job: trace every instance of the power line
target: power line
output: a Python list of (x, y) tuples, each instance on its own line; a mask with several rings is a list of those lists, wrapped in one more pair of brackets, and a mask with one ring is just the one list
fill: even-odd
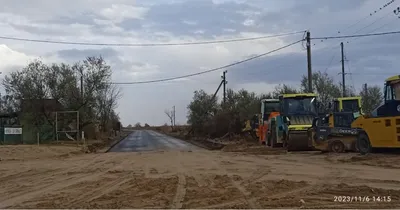
[(352, 35), (340, 36), (336, 36), (320, 37), (316, 37), (310, 39), (317, 40), (323, 40), (332, 39), (349, 38), (360, 37), (377, 36), (382, 35), (399, 34), (400, 32), (400, 31), (394, 31), (390, 32), (374, 33), (364, 34)]
[(170, 43), (128, 43), (124, 44), (110, 43), (100, 43), (78, 42), (60, 41), (48, 40), (34, 39), (20, 38), (4, 36), (0, 36), (0, 39), (19, 41), (33, 42), (42, 43), (59, 44), (72, 45), (76, 45), (99, 46), (109, 46), (132, 47), (145, 47), (164, 46), (168, 46), (191, 45), (195, 45), (210, 44), (221, 43), (236, 42), (256, 40), (292, 35), (302, 33), (306, 31), (297, 31), (293, 32), (271, 35), (263, 36), (247, 38), (230, 39), (224, 40), (205, 41), (193, 42)]
[(336, 53), (334, 53), (331, 58), (330, 61), (330, 62), (327, 68), (325, 69), (325, 73), (327, 73), (327, 71), (331, 66), (333, 63), (334, 58), (336, 57)]
[(396, 21), (398, 21), (398, 19), (396, 18), (394, 19), (391, 21), (390, 21), (383, 25), (377, 28), (376, 28), (369, 32), (370, 33), (377, 31), (392, 23)]
[[(394, 21), (391, 21), (383, 25), (368, 32), (366, 33), (372, 33), (376, 31), (378, 31), (391, 23), (398, 20), (397, 19), (396, 17), (395, 19), (392, 20)], [(387, 15), (384, 16), (376, 20), (370, 24), (358, 30), (354, 33), (353, 34), (353, 35), (358, 32), (359, 32), (364, 29), (372, 25), (378, 21), (384, 18), (385, 17), (387, 17)], [(331, 48), (330, 49), (331, 50), (339, 48), (339, 45), (338, 45), (336, 46), (335, 46)], [(321, 50), (322, 51), (329, 49), (327, 47), (326, 47)], [(363, 38), (361, 37), (357, 37), (353, 40), (356, 40), (360, 38)], [(331, 64), (332, 63), (330, 63), (327, 68), (329, 68)], [(389, 5), (389, 3), (385, 6), (385, 7)], [(344, 42), (347, 39), (343, 39)], [(346, 42), (349, 43), (349, 41)], [(323, 41), (322, 39), (321, 41)]]
[(363, 30), (364, 29), (369, 27), (373, 25), (379, 21), (386, 17), (392, 13), (392, 11), (389, 11), (388, 13), (372, 22), (369, 24), (354, 32), (354, 34), (355, 34)]
[[(339, 29), (338, 33), (340, 33), (347, 29), (356, 25), (367, 19), (374, 14), (375, 14), (381, 10), (385, 9), (385, 8), (390, 6), (394, 1), (395, 0), (392, 0), (386, 3), (386, 4), (379, 8), (379, 10), (375, 10), (373, 14), (372, 11), (369, 15), (355, 23), (349, 26), (345, 29), (341, 31)], [(391, 12), (387, 14), (380, 18), (379, 18), (368, 25), (358, 30), (353, 33), (350, 33), (353, 35), (363, 30), (364, 29), (369, 27), (390, 14)], [(331, 50), (334, 49), (338, 48), (340, 46), (336, 46), (336, 47), (331, 48)], [(369, 32), (367, 33), (371, 33), (375, 31), (376, 30)], [(322, 50), (326, 50), (327, 49), (326, 47)], [(345, 41), (345, 39), (342, 40)], [(321, 42), (323, 41), (322, 39)], [(348, 41), (347, 42), (348, 44)]]
[(113, 82), (110, 84), (142, 84), (153, 83), (169, 81), (195, 76), (207, 73), (216, 71), (230, 67), (240, 64), (259, 58), (267, 55), (272, 53), (286, 48), (301, 42), (304, 40), (299, 40), (297, 41), (281, 47), (262, 54), (257, 55), (243, 60), (239, 61), (223, 66), (211, 69), (204, 71), (186, 75), (174, 77), (160, 79), (144, 81), (132, 82)]
[(361, 19), (355, 23), (352, 24), (343, 29), (338, 31), (338, 33), (341, 33), (354, 26), (358, 24), (372, 16), (374, 14), (375, 14), (383, 9), (387, 7), (391, 4), (394, 3), (395, 0), (392, 0), (388, 2), (379, 8), (379, 10), (375, 10), (373, 14), (372, 11), (370, 14)]

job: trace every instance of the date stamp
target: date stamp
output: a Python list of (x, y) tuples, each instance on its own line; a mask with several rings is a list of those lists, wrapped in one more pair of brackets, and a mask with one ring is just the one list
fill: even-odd
[(391, 196), (334, 196), (333, 199), (334, 202), (348, 203), (355, 202), (364, 202), (366, 203), (371, 202), (375, 202), (388, 203), (392, 201)]

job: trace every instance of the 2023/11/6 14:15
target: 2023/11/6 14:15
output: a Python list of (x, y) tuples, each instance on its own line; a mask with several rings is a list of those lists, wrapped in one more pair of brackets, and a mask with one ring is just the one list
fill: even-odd
[(372, 202), (390, 202), (392, 201), (391, 196), (334, 196), (334, 202)]

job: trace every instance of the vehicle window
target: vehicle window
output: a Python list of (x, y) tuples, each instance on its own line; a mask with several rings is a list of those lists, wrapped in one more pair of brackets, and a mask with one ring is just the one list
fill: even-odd
[(269, 102), (264, 102), (264, 113), (263, 120), (267, 120), (269, 118), (269, 114), (272, 112), (278, 112), (280, 107), (280, 104), (275, 102), (273, 103), (271, 102), (267, 103)]
[(347, 112), (351, 112), (358, 111), (359, 109), (358, 100), (356, 99), (352, 100), (343, 100), (342, 103), (342, 107), (343, 111)]
[(400, 83), (397, 83), (392, 86), (393, 90), (392, 89), (393, 93), (393, 99), (395, 100), (399, 100), (400, 98)]
[(267, 113), (279, 111), (279, 103), (272, 103), (264, 102), (264, 113)]
[(287, 113), (288, 115), (299, 114), (299, 115), (304, 114), (315, 114), (316, 112), (315, 102), (315, 98), (288, 98), (286, 99), (285, 100), (285, 108), (287, 109)]
[(339, 101), (334, 101), (334, 105), (333, 110), (335, 111), (339, 111)]

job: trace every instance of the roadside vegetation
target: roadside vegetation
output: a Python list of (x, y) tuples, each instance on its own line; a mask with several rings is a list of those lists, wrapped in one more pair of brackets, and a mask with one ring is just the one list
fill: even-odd
[[(39, 60), (35, 60), (31, 62), (23, 68), (12, 72), (5, 76), (2, 82), (6, 94), (1, 97), (1, 104), (0, 108), (2, 113), (19, 113), (25, 110), (21, 110), (22, 101), (27, 100), (34, 100), (40, 102), (35, 110), (34, 115), (27, 124), (31, 124), (36, 126), (38, 131), (42, 128), (44, 124), (50, 125), (55, 133), (55, 128), (56, 120), (53, 113), (44, 102), (49, 99), (58, 101), (62, 106), (62, 110), (79, 111), (79, 127), (84, 130), (89, 126), (96, 127), (98, 131), (104, 134), (109, 134), (114, 128), (119, 121), (119, 117), (115, 110), (118, 100), (121, 96), (121, 92), (115, 85), (111, 84), (111, 78), (112, 70), (102, 57), (89, 57), (73, 64), (60, 63), (46, 64)], [(89, 132), (85, 133), (88, 138), (95, 136)]]
[[(212, 94), (207, 93), (203, 90), (195, 91), (193, 98), (188, 107), (188, 123), (190, 126), (189, 136), (213, 138), (219, 138), (229, 134), (241, 134), (245, 121), (249, 119), (256, 114), (260, 113), (260, 99), (277, 98), (279, 94), (290, 93), (297, 93), (306, 92), (308, 81), (307, 77), (303, 76), (301, 82), (300, 88), (297, 89), (284, 84), (276, 86), (274, 91), (260, 94), (258, 94), (243, 89), (238, 91), (227, 89), (226, 103), (220, 102), (216, 96), (214, 99)], [(341, 97), (342, 89), (341, 83), (335, 83), (333, 78), (326, 73), (320, 72), (315, 72), (312, 77), (313, 81), (313, 91), (319, 95), (319, 100), (322, 110), (328, 111), (330, 101), (335, 98)], [(366, 91), (364, 90), (357, 93), (351, 89), (346, 90), (347, 96), (362, 96), (363, 109), (365, 113), (369, 113), (382, 102), (383, 96), (381, 91), (381, 87), (375, 86), (369, 86)]]

